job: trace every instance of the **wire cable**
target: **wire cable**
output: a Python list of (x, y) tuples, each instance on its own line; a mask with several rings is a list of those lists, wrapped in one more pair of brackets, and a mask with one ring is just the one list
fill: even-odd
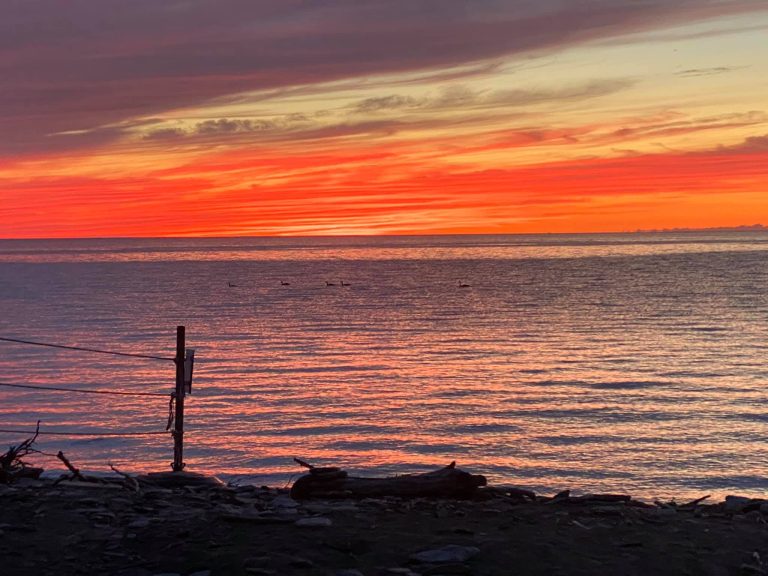
[(50, 391), (95, 394), (119, 395), (134, 396), (143, 396), (166, 397), (170, 395), (168, 393), (142, 392), (117, 391), (105, 390), (92, 390), (56, 387), (38, 385), (18, 384), (0, 382), (0, 386), (17, 388), (46, 390)]
[[(165, 435), (169, 435), (169, 431), (124, 432), (72, 432), (39, 430), (40, 435), (80, 436), (102, 437), (127, 436)], [(5, 429), (0, 429), (0, 433), (35, 435), (34, 431), (15, 430)]]
[(119, 356), (140, 358), (175, 362), (175, 358), (134, 353), (111, 351), (85, 347), (73, 346), (47, 343), (4, 337), (0, 337), (0, 341), (48, 347), (87, 352), (105, 354)]

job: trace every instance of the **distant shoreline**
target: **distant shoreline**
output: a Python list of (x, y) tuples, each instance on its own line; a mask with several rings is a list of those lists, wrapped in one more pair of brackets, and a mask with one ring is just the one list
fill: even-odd
[(768, 231), (768, 227), (761, 224), (757, 224), (753, 225), (746, 225), (734, 227), (720, 227), (698, 228), (675, 228), (653, 229), (643, 229), (637, 230), (631, 233), (637, 234), (656, 233), (686, 233), (709, 232), (753, 232)]

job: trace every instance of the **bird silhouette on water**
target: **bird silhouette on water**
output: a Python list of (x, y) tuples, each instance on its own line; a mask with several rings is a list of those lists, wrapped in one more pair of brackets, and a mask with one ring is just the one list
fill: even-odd
[(458, 283), (458, 287), (463, 288), (471, 287), (472, 286), (463, 282), (459, 281)]
[(234, 283), (230, 281), (228, 283), (228, 287), (236, 287), (238, 286)]
[(280, 283), (283, 286), (289, 286), (290, 284), (291, 283), (287, 282), (281, 280)]

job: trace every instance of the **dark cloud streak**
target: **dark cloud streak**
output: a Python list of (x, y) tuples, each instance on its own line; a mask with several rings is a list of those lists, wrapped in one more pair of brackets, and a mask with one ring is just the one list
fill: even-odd
[(697, 77), (718, 75), (726, 73), (745, 68), (744, 66), (721, 66), (719, 67), (701, 68), (682, 70), (675, 73), (676, 76), (685, 77)]
[(329, 0), (321, 3), (298, 0), (191, 0), (185, 1), (125, 0), (17, 0), (4, 7), (0, 31), (0, 152), (15, 153), (88, 145), (89, 139), (81, 134), (51, 138), (49, 134), (93, 129), (175, 108), (191, 106), (242, 91), (274, 89), (382, 73), (413, 72), (495, 59), (511, 54), (554, 49), (568, 45), (722, 15), (766, 9), (763, 0), (591, 0), (575, 3), (550, 0), (509, 2), (486, 0), (468, 3), (463, 0)]

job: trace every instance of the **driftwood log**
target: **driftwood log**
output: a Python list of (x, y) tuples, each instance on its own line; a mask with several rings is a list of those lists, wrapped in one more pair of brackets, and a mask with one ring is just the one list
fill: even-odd
[(321, 468), (312, 466), (300, 460), (296, 459), (299, 464), (308, 468), (310, 473), (301, 477), (293, 484), (290, 494), (293, 499), (300, 500), (314, 498), (362, 498), (392, 496), (406, 498), (428, 497), (435, 498), (464, 499), (473, 497), (478, 487), (487, 485), (486, 477), (480, 475), (476, 475), (457, 469), (454, 462), (443, 468), (428, 473), (381, 478), (369, 478), (351, 477), (344, 471), (338, 468)]

